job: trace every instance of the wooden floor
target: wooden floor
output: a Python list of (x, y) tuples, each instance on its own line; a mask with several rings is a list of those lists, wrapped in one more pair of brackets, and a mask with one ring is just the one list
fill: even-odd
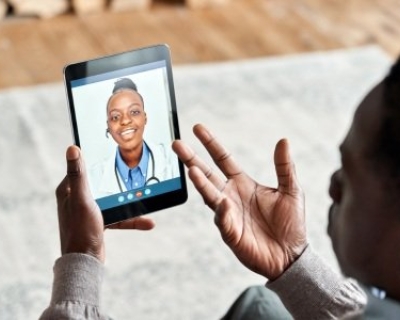
[(0, 88), (29, 85), (62, 80), (62, 67), (68, 63), (157, 43), (168, 43), (171, 48), (174, 64), (194, 63), (238, 59), (358, 46), (368, 44), (379, 44), (391, 57), (396, 57), (400, 52), (400, 1), (394, 0), (233, 0), (226, 6), (200, 10), (187, 9), (182, 1), (156, 1), (149, 10), (119, 13), (105, 13), (81, 17), (70, 14), (47, 20), (39, 20), (32, 18), (17, 19), (9, 18), (0, 23)]

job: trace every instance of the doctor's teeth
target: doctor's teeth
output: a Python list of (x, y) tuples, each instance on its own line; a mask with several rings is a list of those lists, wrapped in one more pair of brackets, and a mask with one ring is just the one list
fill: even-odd
[(135, 129), (131, 129), (129, 130), (123, 131), (121, 134), (123, 135), (135, 132), (137, 130)]

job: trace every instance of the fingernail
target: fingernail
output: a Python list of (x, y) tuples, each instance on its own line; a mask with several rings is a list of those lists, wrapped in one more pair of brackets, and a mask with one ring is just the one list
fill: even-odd
[(67, 160), (67, 175), (71, 177), (80, 176), (81, 172), (81, 164), (79, 160), (80, 153), (78, 148), (74, 146), (72, 146), (68, 148), (66, 156)]
[(74, 146), (70, 146), (67, 151), (66, 157), (68, 161), (72, 161), (80, 159), (79, 158), (79, 150), (78, 148)]

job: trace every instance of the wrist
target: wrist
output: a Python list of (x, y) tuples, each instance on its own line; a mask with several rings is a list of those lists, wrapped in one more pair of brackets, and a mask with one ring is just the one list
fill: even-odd
[(105, 260), (105, 251), (103, 230), (94, 232), (90, 229), (76, 230), (76, 227), (71, 226), (71, 228), (65, 232), (61, 233), (61, 247), (62, 255), (67, 254), (74, 254), (72, 253), (85, 254), (91, 256), (97, 259), (103, 264)]
[(274, 271), (268, 270), (269, 271), (266, 277), (269, 281), (273, 281), (277, 279), (285, 273), (301, 256), (304, 252), (308, 246), (307, 242), (300, 246), (299, 246), (290, 252), (288, 252), (282, 260), (283, 262), (281, 266), (277, 267)]
[(91, 248), (75, 246), (67, 246), (64, 251), (63, 249), (62, 255), (75, 254), (80, 254), (89, 256), (96, 259), (100, 263), (104, 264), (105, 260), (105, 254), (104, 245), (103, 245), (98, 248)]

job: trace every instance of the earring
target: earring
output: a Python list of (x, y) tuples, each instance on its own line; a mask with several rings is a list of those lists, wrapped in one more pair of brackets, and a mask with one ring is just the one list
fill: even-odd
[(109, 132), (110, 132), (108, 128), (105, 130), (105, 134), (106, 138), (109, 138)]

